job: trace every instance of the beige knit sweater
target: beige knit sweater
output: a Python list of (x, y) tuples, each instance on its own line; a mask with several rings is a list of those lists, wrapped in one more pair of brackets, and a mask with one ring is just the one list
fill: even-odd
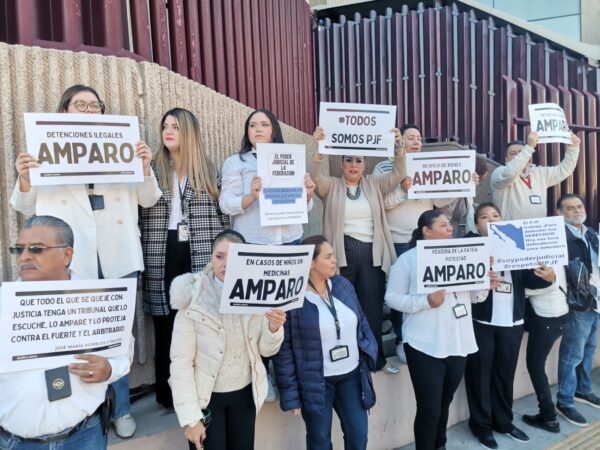
[[(385, 196), (393, 190), (406, 175), (406, 165), (403, 149), (396, 149), (393, 171), (387, 174), (363, 176), (360, 185), (363, 193), (371, 205), (374, 227), (373, 246), (372, 246), (374, 266), (379, 267), (387, 274), (396, 257), (392, 239), (385, 215), (384, 200)], [(309, 172), (316, 185), (315, 193), (324, 202), (323, 227), (323, 233), (332, 245), (340, 268), (347, 266), (344, 244), (344, 228), (346, 185), (343, 177), (331, 177), (323, 175), (321, 169), (322, 160), (313, 159)]]

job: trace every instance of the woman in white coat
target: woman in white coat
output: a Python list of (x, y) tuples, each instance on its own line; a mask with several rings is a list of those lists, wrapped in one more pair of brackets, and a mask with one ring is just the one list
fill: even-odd
[[(16, 161), (18, 176), (10, 201), (15, 210), (26, 215), (47, 215), (62, 219), (72, 228), (74, 235), (74, 256), (69, 269), (76, 278), (87, 279), (136, 277), (144, 268), (138, 223), (138, 205), (149, 207), (155, 204), (162, 195), (150, 166), (152, 155), (146, 143), (139, 141), (136, 146), (136, 156), (142, 160), (145, 181), (140, 183), (120, 184), (89, 184), (46, 186), (31, 186), (29, 170), (38, 166), (36, 156), (25, 152), (19, 154)], [(63, 113), (81, 113), (104, 114), (105, 106), (98, 94), (91, 86), (73, 85), (63, 93), (57, 111)], [(131, 437), (137, 427), (130, 411), (128, 375), (113, 383), (116, 395), (115, 416), (114, 424), (116, 432), (120, 437)]]
[(202, 272), (185, 274), (174, 279), (171, 285), (170, 296), (171, 308), (179, 310), (175, 319), (171, 348), (170, 382), (175, 412), (189, 442), (190, 449), (221, 450), (231, 449), (245, 450), (254, 449), (254, 435), (255, 417), (265, 401), (268, 389), (266, 370), (260, 356), (271, 356), (277, 353), (283, 340), (283, 325), (286, 317), (284, 311), (273, 309), (263, 315), (221, 314), (219, 308), (230, 242), (245, 243), (243, 236), (232, 230), (225, 230), (216, 237), (212, 245), (211, 261)]

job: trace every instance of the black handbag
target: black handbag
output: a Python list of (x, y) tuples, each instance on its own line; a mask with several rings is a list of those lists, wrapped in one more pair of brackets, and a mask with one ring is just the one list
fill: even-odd
[(569, 308), (579, 311), (588, 311), (595, 308), (593, 308), (596, 298), (596, 288), (590, 284), (590, 274), (584, 262), (577, 256), (566, 267), (566, 272), (568, 289), (566, 298)]
[(361, 380), (361, 386), (362, 390), (361, 399), (362, 405), (365, 410), (368, 410), (373, 407), (376, 402), (376, 396), (374, 388), (370, 369), (366, 357), (361, 356), (359, 364)]

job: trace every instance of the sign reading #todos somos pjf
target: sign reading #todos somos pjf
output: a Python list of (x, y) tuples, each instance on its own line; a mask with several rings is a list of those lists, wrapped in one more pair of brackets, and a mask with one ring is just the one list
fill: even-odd
[(396, 111), (396, 106), (320, 102), (319, 126), (324, 129), (325, 139), (319, 142), (319, 153), (324, 154), (384, 157), (394, 155), (394, 134), (391, 130), (395, 127)]
[(222, 293), (220, 309), (220, 313), (253, 314), (263, 313), (273, 308), (279, 308), (285, 311), (302, 307), (315, 245), (271, 246), (232, 243), (229, 247), (225, 279)]
[(441, 289), (451, 292), (480, 290), (489, 288), (489, 279), (490, 253), (487, 238), (470, 238), (435, 240), (417, 240), (417, 290), (419, 294), (431, 293)]
[(135, 307), (137, 280), (128, 278), (115, 280), (79, 280), (61, 281), (7, 282), (2, 284), (0, 302), (0, 373), (32, 369), (46, 369), (75, 362), (75, 354), (91, 353), (107, 356), (123, 354), (129, 351)]
[(488, 223), (488, 235), (490, 239), (491, 253), (494, 258), (494, 270), (517, 270), (534, 268), (543, 265), (556, 267), (568, 265), (568, 254), (564, 218), (560, 216), (552, 216), (550, 217)]
[(564, 112), (559, 105), (552, 103), (544, 103), (540, 104), (531, 104), (528, 106), (530, 118), (531, 130), (537, 132), (539, 137), (538, 143), (561, 143), (570, 144), (571, 140), (570, 136), (571, 134)]
[(106, 183), (126, 183), (143, 181), (143, 166), (140, 158), (136, 157), (135, 145), (140, 139), (138, 117), (132, 116), (89, 114), (38, 113), (25, 113), (24, 118), (28, 153), (37, 158), (40, 167), (30, 169), (31, 185), (61, 185), (91, 183), (97, 184)]
[(475, 171), (475, 164), (476, 156), (474, 150), (459, 150), (456, 151), (406, 153), (407, 175), (412, 178), (412, 185), (408, 192), (408, 199), (454, 198), (475, 197), (475, 185), (472, 176)]

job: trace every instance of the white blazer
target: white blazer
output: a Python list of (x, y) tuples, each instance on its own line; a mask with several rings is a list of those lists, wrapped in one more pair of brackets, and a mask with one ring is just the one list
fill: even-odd
[(98, 278), (98, 259), (99, 257), (104, 278), (119, 278), (135, 271), (143, 271), (144, 267), (138, 222), (138, 204), (144, 207), (152, 207), (162, 195), (153, 172), (142, 183), (122, 184), (95, 184), (94, 194), (104, 196), (105, 209), (92, 211), (86, 185), (46, 186), (32, 186), (29, 192), (20, 192), (18, 179), (13, 191), (10, 202), (14, 209), (26, 215), (47, 215), (60, 218), (70, 225), (74, 233), (74, 257), (70, 266), (71, 271), (78, 277), (85, 279)]

